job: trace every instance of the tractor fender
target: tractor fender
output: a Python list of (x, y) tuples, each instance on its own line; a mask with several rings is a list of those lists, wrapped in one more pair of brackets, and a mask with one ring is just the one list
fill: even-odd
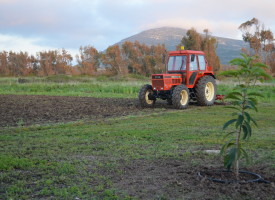
[(209, 73), (205, 73), (204, 75), (208, 75), (214, 78), (215, 80), (216, 78), (217, 77), (213, 74)]

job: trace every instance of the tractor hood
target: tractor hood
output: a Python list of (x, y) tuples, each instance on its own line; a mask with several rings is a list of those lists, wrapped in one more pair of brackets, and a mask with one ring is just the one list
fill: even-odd
[(182, 74), (153, 74), (152, 77), (152, 84), (153, 90), (157, 90), (159, 91), (166, 90), (170, 90), (173, 86), (181, 84), (183, 81)]

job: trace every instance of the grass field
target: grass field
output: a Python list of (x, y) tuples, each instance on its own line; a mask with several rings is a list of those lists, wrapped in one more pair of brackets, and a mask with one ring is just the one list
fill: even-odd
[[(81, 96), (94, 97), (105, 98), (109, 97), (124, 98), (136, 98), (139, 91), (142, 85), (150, 83), (149, 78), (140, 77), (138, 78), (128, 80), (122, 79), (117, 80), (113, 78), (103, 77), (94, 78), (84, 77), (53, 76), (53, 77), (42, 78), (34, 77), (28, 77), (23, 79), (13, 78), (0, 78), (0, 94), (26, 94), (37, 95), (72, 96)], [(254, 91), (260, 91), (264, 97), (262, 100), (270, 102), (271, 101), (275, 101), (275, 83), (271, 83), (266, 85), (255, 86)], [(233, 90), (235, 82), (233, 81), (220, 81), (217, 93), (225, 95), (230, 91)]]
[(23, 94), (42, 95), (75, 96), (100, 97), (100, 98), (109, 97), (125, 98), (126, 97), (131, 98), (135, 98), (139, 90), (142, 85), (149, 82), (143, 79), (133, 81), (119, 80), (115, 80), (104, 78), (94, 78), (78, 77), (80, 78), (58, 76), (58, 77), (43, 78), (39, 78), (33, 77), (21, 79), (22, 82), (18, 82), (18, 78), (0, 78), (0, 94)]
[[(259, 187), (242, 185), (234, 186), (213, 185), (197, 180), (196, 172), (206, 168), (222, 168), (222, 159), (219, 155), (204, 153), (204, 150), (218, 150), (224, 142), (222, 127), (223, 123), (230, 118), (231, 111), (222, 106), (204, 107), (194, 106), (189, 109), (166, 111), (162, 109), (152, 109), (151, 114), (140, 112), (139, 114), (94, 121), (81, 121), (63, 124), (0, 128), (0, 199), (215, 199), (255, 199), (259, 198), (272, 199), (272, 194), (274, 187), (261, 184)], [(79, 81), (66, 83), (47, 82), (43, 83), (40, 79), (26, 83), (17, 83), (15, 79), (0, 79), (0, 94), (21, 94), (65, 95), (110, 97), (136, 97), (139, 86), (147, 82), (143, 80), (132, 83), (127, 81), (119, 82), (106, 82), (98, 80)], [(275, 173), (275, 141), (274, 137), (275, 123), (275, 115), (274, 86), (259, 86), (265, 96), (259, 107), (259, 114), (254, 114), (260, 128), (255, 128), (252, 138), (245, 146), (253, 157), (249, 166), (243, 161), (241, 167), (264, 175), (274, 181)], [(232, 87), (221, 85), (220, 92), (226, 93)]]

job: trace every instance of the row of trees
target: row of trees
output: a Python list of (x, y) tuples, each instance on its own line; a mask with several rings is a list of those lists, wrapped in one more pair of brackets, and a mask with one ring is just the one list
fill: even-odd
[(98, 52), (93, 46), (81, 46), (79, 50), (79, 55), (76, 55), (77, 65), (72, 66), (73, 57), (64, 49), (60, 50), (54, 50), (39, 52), (35, 55), (30, 55), (26, 52), (21, 52), (17, 53), (12, 51), (8, 52), (4, 51), (0, 52), (0, 75), (5, 76), (25, 76), (32, 75), (45, 76), (61, 74), (76, 75), (96, 75), (100, 69), (106, 73), (112, 75), (126, 75), (129, 73), (133, 73), (147, 76), (153, 73), (158, 73), (165, 70), (165, 62), (166, 50), (164, 45), (150, 46), (136, 42), (124, 42), (121, 47), (117, 45), (111, 46), (104, 52)]
[(45, 76), (57, 74), (64, 74), (70, 71), (70, 65), (73, 59), (72, 57), (66, 50), (62, 49), (61, 51), (56, 50), (50, 51), (38, 52), (36, 56), (30, 55), (26, 52), (21, 52), (17, 53), (12, 51), (8, 52), (4, 51), (0, 52), (0, 75), (5, 76), (17, 76), (38, 75)]

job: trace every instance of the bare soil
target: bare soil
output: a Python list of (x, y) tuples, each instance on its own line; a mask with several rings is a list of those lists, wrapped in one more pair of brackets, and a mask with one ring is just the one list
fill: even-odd
[(40, 124), (75, 121), (82, 119), (88, 119), (92, 120), (95, 119), (129, 115), (130, 113), (134, 113), (140, 110), (135, 100), (131, 99), (111, 98), (95, 98), (87, 97), (55, 96), (29, 95), (0, 95), (0, 127), (24, 125)]
[[(260, 174), (264, 179), (272, 182), (268, 184), (266, 183), (229, 183), (231, 184), (218, 183), (202, 178), (197, 175), (199, 171), (215, 171), (219, 168), (210, 163), (213, 167), (192, 166), (188, 160), (172, 159), (157, 159), (155, 160), (132, 160), (127, 163), (121, 163), (119, 170), (121, 175), (113, 174), (112, 178), (115, 186), (129, 195), (138, 199), (210, 199), (252, 199), (269, 200), (274, 199), (275, 195), (275, 185), (274, 187), (275, 178), (268, 169), (257, 166), (252, 169), (245, 169), (245, 170)], [(209, 162), (209, 160), (205, 160), (205, 162)]]
[[(142, 109), (136, 99), (118, 98), (103, 98), (83, 97), (61, 96), (30, 95), (29, 95), (0, 95), (0, 127), (9, 127), (14, 126), (55, 123), (68, 122), (80, 120), (92, 120), (103, 119), (112, 117), (125, 116), (131, 114), (135, 114), (139, 112), (152, 112), (152, 109)], [(167, 105), (166, 101), (159, 100), (156, 104), (154, 108), (168, 110), (173, 110), (172, 105)], [(224, 105), (220, 103), (216, 103), (216, 105)], [(192, 104), (188, 107), (192, 107)]]

